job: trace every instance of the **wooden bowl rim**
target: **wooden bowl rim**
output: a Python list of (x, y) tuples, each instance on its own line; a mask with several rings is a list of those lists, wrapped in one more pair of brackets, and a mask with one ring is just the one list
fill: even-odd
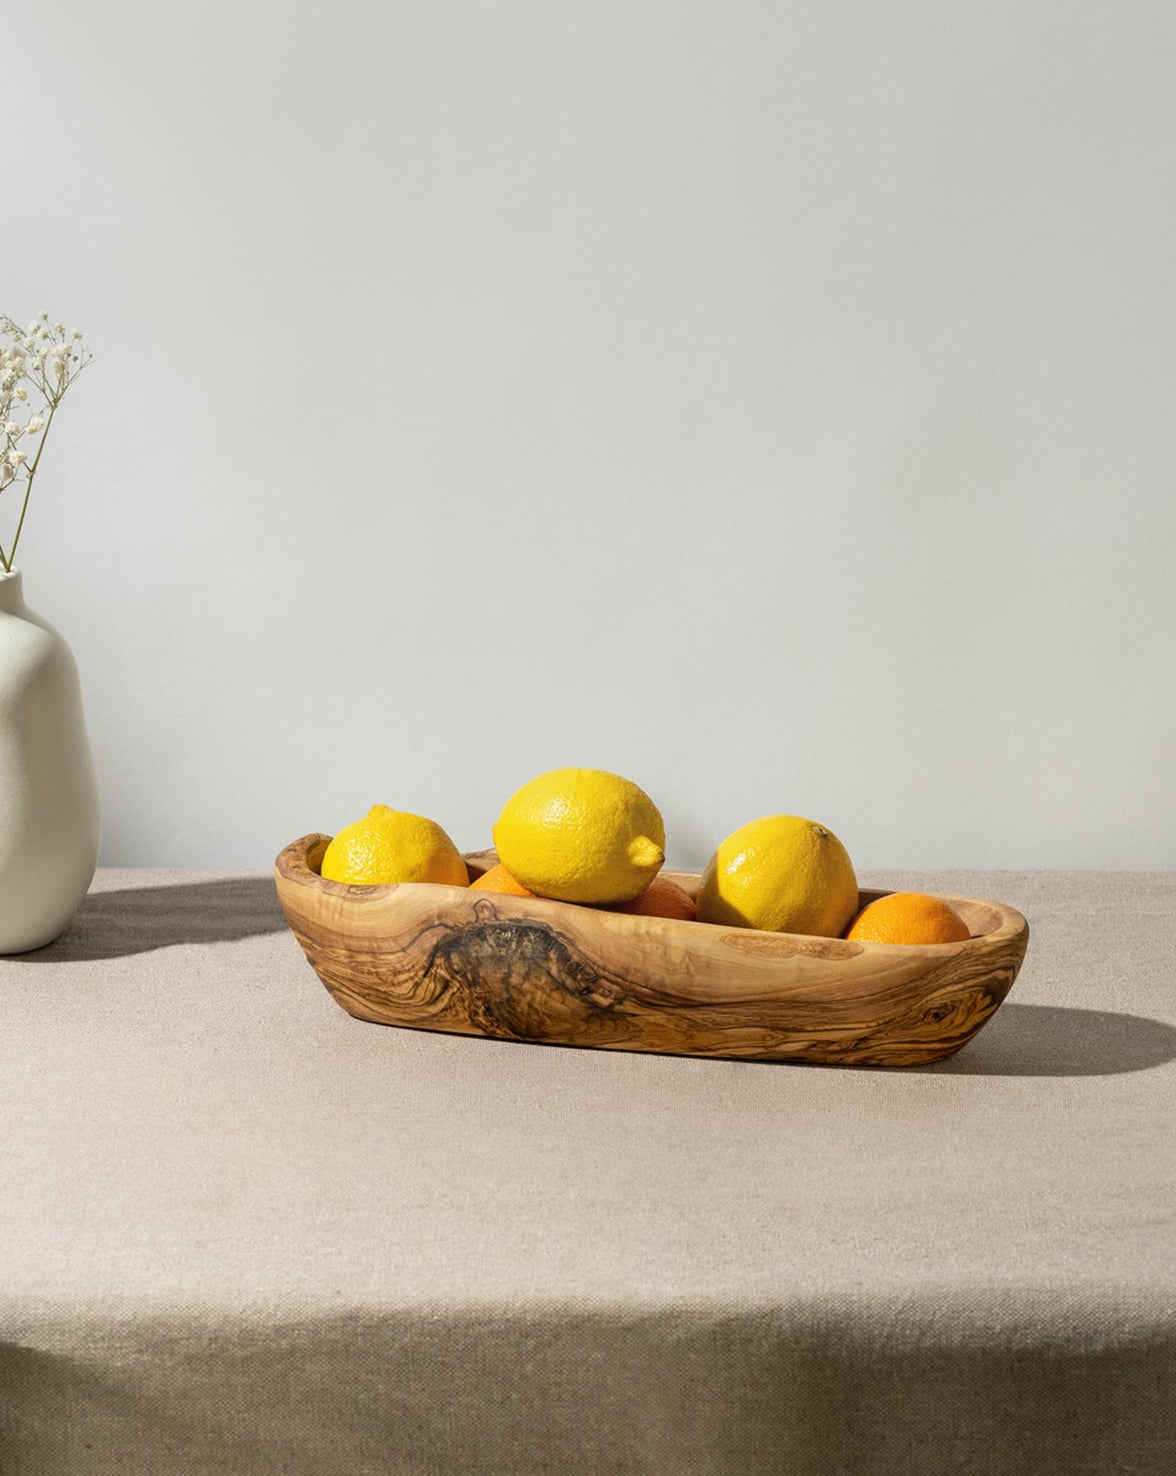
[[(469, 897), (470, 888), (426, 883), (389, 883), (365, 886), (336, 882), (323, 878), (315, 868), (314, 851), (319, 848), (318, 864), (331, 836), (313, 831), (286, 845), (275, 860), (275, 876), (294, 885), (312, 887), (321, 893), (363, 905), (402, 890), (423, 898), (427, 893), (440, 905)], [(995, 926), (958, 942), (927, 944), (896, 944), (853, 939), (852, 948), (890, 953), (914, 949), (944, 951), (988, 947), (1028, 933), (1028, 922), (1018, 910), (997, 900), (928, 893), (947, 903), (986, 909), (995, 916)], [(636, 924), (648, 930), (652, 926), (662, 926), (675, 931), (705, 929), (713, 934), (739, 932), (729, 925), (610, 911), (591, 908), (591, 916), (622, 932)], [(583, 905), (554, 899), (479, 891), (478, 899), (497, 899), (518, 905), (522, 916), (571, 918), (590, 909)], [(807, 942), (841, 943), (846, 947), (846, 940), (747, 929), (749, 936), (765, 939), (795, 939)], [(462, 852), (462, 860), (487, 868), (494, 851)], [(861, 904), (891, 893), (885, 890), (860, 889)], [(700, 873), (687, 873), (666, 869), (668, 877), (698, 877)]]

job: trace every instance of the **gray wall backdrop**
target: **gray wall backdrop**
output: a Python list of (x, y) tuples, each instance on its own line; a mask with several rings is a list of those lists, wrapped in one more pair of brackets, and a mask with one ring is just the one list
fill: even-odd
[(29, 602), (67, 635), (78, 657), (104, 804), (104, 863), (263, 867), (295, 835), (337, 828), (379, 801), (434, 816), (464, 849), (484, 846), (504, 797), (535, 772), (569, 762), (616, 769), (641, 782), (666, 814), (671, 862), (700, 866), (721, 835), (761, 813), (793, 811), (830, 824), (861, 866), (1172, 867), (1176, 862), (1173, 550), (1176, 534), (1176, 7), (1156, 3), (551, 3), (305, 3), (8, 2), (4, 8), (5, 200), (0, 310), (81, 324), (97, 356), (55, 424), (19, 553)]

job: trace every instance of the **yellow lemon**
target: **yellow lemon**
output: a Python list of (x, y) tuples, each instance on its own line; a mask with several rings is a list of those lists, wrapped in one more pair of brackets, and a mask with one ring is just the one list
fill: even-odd
[(644, 890), (664, 863), (665, 832), (662, 817), (648, 795), (630, 780), (604, 770), (568, 767), (544, 773), (521, 787), (507, 802), (492, 832), (499, 859), (516, 879), (537, 895), (571, 902), (606, 903), (631, 900)]
[(717, 848), (704, 871), (698, 896), (698, 920), (730, 926), (839, 938), (858, 910), (858, 889), (854, 869), (844, 846), (828, 828), (798, 816), (776, 815), (751, 822), (732, 833)]
[(451, 838), (438, 824), (426, 818), (377, 804), (362, 819), (343, 828), (333, 837), (324, 855), (320, 873), (325, 879), (355, 885), (373, 885), (396, 882), (427, 882), (467, 887), (469, 879), (467, 868)]

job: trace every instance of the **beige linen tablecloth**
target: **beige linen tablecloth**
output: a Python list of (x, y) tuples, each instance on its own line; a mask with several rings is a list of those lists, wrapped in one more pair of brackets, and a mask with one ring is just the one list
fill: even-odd
[(1176, 1470), (1176, 875), (1011, 873), (872, 874), (864, 882), (999, 898), (1030, 917), (1030, 952), (1009, 1001), (970, 1047), (934, 1069), (886, 1071), (725, 1062), (501, 1043), (360, 1024), (334, 1005), (282, 923), (269, 876), (105, 870), (67, 937), (40, 953), (1, 961), (0, 1470), (7, 1476), (454, 1473), (1171, 1473)]

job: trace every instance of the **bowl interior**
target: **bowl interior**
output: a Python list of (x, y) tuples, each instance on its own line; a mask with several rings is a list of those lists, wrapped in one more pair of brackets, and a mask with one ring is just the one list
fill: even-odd
[[(999, 907), (978, 899), (945, 897), (967, 925), (972, 938), (984, 937), (1000, 930), (1005, 919)], [(497, 852), (492, 848), (463, 854), (471, 883), (498, 863)], [(701, 874), (667, 869), (662, 873), (681, 886), (692, 899), (696, 898), (701, 882)], [(317, 841), (306, 854), (306, 864), (309, 870), (319, 876), (328, 840), (324, 838)], [(871, 902), (889, 893), (885, 890), (864, 889), (859, 892), (859, 910)]]

